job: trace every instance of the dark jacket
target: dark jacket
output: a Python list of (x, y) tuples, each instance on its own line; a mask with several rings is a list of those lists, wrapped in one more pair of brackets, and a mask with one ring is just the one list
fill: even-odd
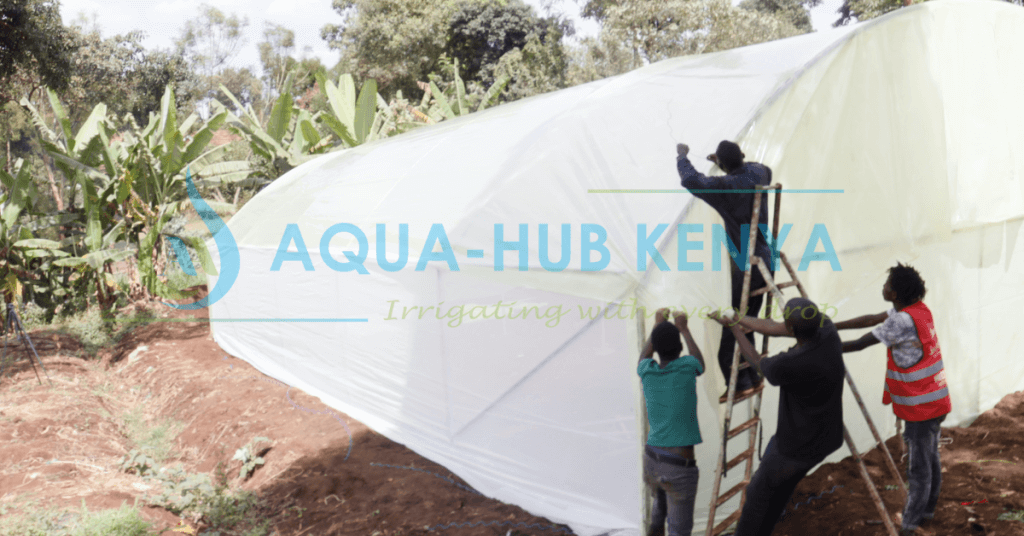
[[(739, 251), (745, 251), (749, 236), (741, 233), (741, 225), (750, 225), (755, 194), (751, 192), (701, 192), (693, 190), (753, 190), (756, 185), (771, 185), (772, 172), (770, 168), (760, 163), (747, 162), (727, 175), (710, 177), (698, 172), (685, 155), (678, 158), (677, 167), (683, 187), (691, 191), (695, 197), (702, 199), (717, 211), (723, 219), (726, 234)], [(759, 257), (772, 269), (770, 249), (762, 234), (758, 232), (754, 254)], [(759, 217), (759, 223), (767, 228), (768, 220), (768, 194), (763, 192)], [(734, 262), (730, 264), (734, 272), (744, 270)]]

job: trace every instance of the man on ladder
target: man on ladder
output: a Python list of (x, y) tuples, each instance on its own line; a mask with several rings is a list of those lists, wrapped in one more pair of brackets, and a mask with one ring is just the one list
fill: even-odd
[[(752, 217), (755, 194), (753, 190), (757, 185), (766, 186), (771, 183), (772, 175), (771, 169), (759, 163), (744, 161), (744, 154), (736, 143), (722, 140), (715, 152), (707, 157), (727, 174), (710, 177), (696, 171), (688, 158), (689, 147), (684, 144), (677, 144), (677, 167), (682, 186), (714, 208), (722, 218), (728, 239), (740, 252), (739, 259), (746, 259), (747, 233), (744, 227), (749, 227)], [(718, 360), (728, 388), (735, 347), (735, 337), (731, 330), (723, 329), (718, 354)], [(752, 368), (740, 368), (736, 385), (736, 399), (740, 399), (755, 392), (762, 384), (762, 380)], [(738, 309), (741, 305), (744, 269), (732, 261), (731, 266), (731, 301), (733, 309)], [(758, 235), (753, 254), (762, 259), (772, 273), (774, 269), (771, 257), (771, 251), (763, 236)], [(740, 313), (754, 317), (758, 316), (764, 296), (758, 295), (749, 297), (748, 310)], [(766, 284), (760, 271), (753, 270), (750, 284), (753, 289), (762, 288)], [(766, 207), (759, 215), (759, 224), (767, 229), (768, 215)], [(767, 207), (767, 193), (762, 193), (762, 206)], [(726, 403), (727, 391), (720, 399), (720, 403)], [(747, 338), (753, 344), (753, 333), (748, 333)]]
[[(842, 445), (844, 440), (842, 403), (845, 369), (842, 354), (842, 342), (833, 323), (813, 302), (805, 298), (792, 298), (784, 308), (784, 325), (767, 319), (738, 316), (739, 325), (770, 336), (791, 336), (796, 338), (796, 346), (775, 356), (762, 358), (749, 341), (741, 337), (738, 342), (751, 364), (759, 369), (770, 383), (780, 387), (777, 433), (770, 440), (757, 470), (747, 487), (746, 495), (735, 536), (770, 536), (800, 480), (814, 467)], [(727, 327), (738, 322), (713, 313), (710, 316)]]

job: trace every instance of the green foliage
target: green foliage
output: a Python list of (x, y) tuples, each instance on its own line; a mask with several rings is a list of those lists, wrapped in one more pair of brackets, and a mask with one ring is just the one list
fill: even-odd
[(510, 0), (506, 2), (487, 2), (464, 0), (459, 2), (449, 20), (447, 29), (448, 39), (444, 50), (447, 56), (460, 61), (462, 77), (468, 81), (478, 81), (485, 85), (493, 84), (499, 75), (494, 71), (503, 56), (514, 50), (524, 50), (531, 38), (537, 41), (535, 47), (547, 45), (556, 54), (565, 55), (559, 43), (565, 31), (557, 19), (542, 19), (535, 14), (533, 8), (521, 0)]
[(134, 473), (142, 476), (155, 475), (156, 469), (159, 465), (157, 461), (145, 453), (137, 449), (132, 449), (129, 453), (125, 455), (120, 466), (122, 470), (128, 473)]
[(252, 492), (230, 489), (223, 462), (218, 464), (214, 477), (204, 473), (190, 473), (178, 466), (160, 467), (158, 463), (137, 454), (132, 461), (126, 460), (122, 467), (129, 471), (135, 470), (145, 479), (157, 482), (160, 487), (159, 492), (145, 498), (147, 502), (164, 508), (176, 515), (192, 517), (205, 523), (214, 531), (206, 534), (243, 534), (251, 536), (266, 536), (269, 532), (269, 520), (255, 521), (252, 514), (262, 506), (259, 498)]
[[(157, 424), (151, 425), (146, 422), (139, 406), (123, 416), (123, 434), (134, 447), (122, 462), (129, 463), (129, 467), (136, 465), (139, 461), (138, 454), (146, 455), (153, 463), (147, 465), (154, 469), (156, 464), (162, 463), (171, 456), (174, 446), (174, 441), (182, 427), (181, 423), (168, 418)], [(140, 460), (144, 463), (145, 459)]]
[(202, 507), (209, 497), (216, 493), (209, 475), (205, 474), (192, 474), (188, 473), (178, 466), (158, 468), (154, 476), (162, 483), (160, 492), (149, 500), (153, 503), (163, 507), (175, 515), (179, 515), (187, 511), (196, 511)]
[(68, 30), (62, 23), (58, 0), (4, 0), (0, 5), (0, 101), (16, 100), (13, 87), (17, 80), (25, 84), (38, 76), (45, 85), (63, 90), (68, 85), (72, 54), (75, 49), (75, 44)]
[[(244, 104), (223, 85), (220, 91), (242, 112), (237, 116), (219, 107), (220, 114), (226, 114), (228, 126), (248, 143), (254, 156), (252, 165), (235, 169), (236, 176), (247, 185), (261, 185), (270, 181), (327, 150), (329, 146), (313, 126), (314, 118), (308, 111), (297, 107), (290, 93), (286, 91), (279, 96), (266, 122), (260, 120), (250, 104)], [(290, 82), (286, 82), (285, 87), (290, 86)]]
[[(927, 0), (845, 0), (837, 11), (841, 17), (833, 23), (834, 27), (857, 22), (869, 20), (907, 6), (917, 4)], [(1003, 0), (1009, 3), (1024, 7), (1024, 0)]]
[(183, 110), (189, 108), (197, 96), (200, 81), (182, 57), (162, 50), (147, 50), (141, 45), (145, 34), (139, 30), (102, 39), (98, 29), (87, 31), (81, 28), (71, 28), (79, 47), (74, 56), (71, 81), (68, 90), (60, 94), (68, 106), (72, 124), (80, 124), (90, 110), (102, 102), (114, 117), (121, 117), (129, 113), (140, 123), (145, 122), (150, 112), (159, 113), (161, 99), (168, 84), (174, 88), (176, 109)]
[(771, 15), (777, 15), (786, 20), (794, 27), (802, 32), (811, 32), (813, 29), (810, 18), (809, 10), (821, 4), (821, 0), (744, 0), (740, 5), (740, 7)]
[(390, 99), (400, 90), (406, 95), (418, 94), (417, 81), (425, 80), (428, 74), (436, 69), (438, 59), (444, 50), (447, 38), (445, 30), (455, 4), (454, 0), (332, 0), (332, 7), (342, 18), (342, 24), (328, 24), (321, 31), (321, 36), (330, 47), (341, 52), (340, 68), (362, 79), (375, 79), (386, 99)]
[(708, 53), (788, 37), (802, 33), (781, 15), (733, 6), (728, 0), (600, 0), (589, 2), (583, 13), (602, 21), (602, 33), (607, 35), (609, 41), (621, 41), (633, 54), (633, 68), (675, 56)]
[(245, 31), (249, 23), (247, 18), (240, 18), (234, 14), (225, 14), (218, 9), (203, 3), (199, 8), (199, 16), (186, 22), (175, 42), (176, 52), (188, 62), (200, 77), (200, 89), (203, 96), (215, 96), (218, 87), (229, 80), (219, 78), (230, 59), (237, 55), (245, 43)]
[(1000, 520), (1013, 521), (1024, 522), (1024, 510), (1009, 510), (1011, 511), (1004, 512), (999, 515), (997, 519)]
[[(161, 100), (159, 114), (151, 113), (146, 128), (140, 128), (130, 114), (125, 117), (128, 128), (115, 139), (113, 125), (103, 104), (98, 104), (76, 133), (72, 131), (70, 119), (56, 94), (49, 90), (50, 104), (62, 131), (50, 131), (44, 118), (28, 100), (21, 103), (31, 112), (44, 146), (69, 184), (74, 187), (70, 201), (76, 210), (70, 215), (82, 234), (65, 237), (68, 243), (61, 242), (62, 249), (52, 248), (46, 251), (55, 256), (63, 250), (71, 257), (53, 260), (53, 265), (74, 270), (79, 289), (94, 287), (98, 303), (107, 311), (116, 303), (116, 279), (111, 266), (132, 256), (138, 269), (140, 282), (150, 293), (170, 299), (189, 297), (158, 278), (166, 259), (159, 241), (162, 229), (172, 216), (188, 206), (185, 175), (188, 169), (197, 174), (196, 182), (204, 186), (222, 184), (247, 175), (248, 164), (244, 162), (225, 162), (218, 159), (227, 146), (205, 150), (215, 132), (227, 120), (228, 112), (222, 111), (201, 124), (194, 113), (179, 123), (173, 89), (168, 85)], [(205, 252), (201, 241), (192, 239), (193, 246)]]
[(264, 459), (258, 455), (261, 451), (265, 451), (267, 448), (261, 449), (257, 448), (258, 443), (271, 443), (271, 439), (264, 437), (256, 437), (247, 444), (236, 451), (232, 459), (240, 461), (242, 465), (240, 471), (239, 478), (245, 479), (255, 470), (257, 466), (264, 464)]
[(81, 514), (51, 508), (47, 509), (31, 508), (27, 513), (5, 516), (0, 521), (0, 533), (23, 536), (145, 536), (153, 533), (151, 524), (142, 518), (140, 510), (135, 506), (129, 506), (123, 503), (120, 508), (90, 512), (83, 503)]
[(218, 463), (215, 473), (213, 493), (203, 497), (199, 513), (215, 532), (226, 531), (226, 533), (243, 534), (247, 536), (264, 536), (269, 533), (270, 522), (266, 519), (258, 523), (253, 522), (251, 514), (262, 506), (259, 498), (252, 492), (241, 490), (232, 492), (228, 485), (227, 475), (223, 463)]
[(152, 525), (141, 517), (141, 511), (136, 507), (130, 507), (123, 503), (120, 508), (91, 513), (85, 510), (82, 517), (71, 531), (71, 536), (145, 536), (151, 533)]

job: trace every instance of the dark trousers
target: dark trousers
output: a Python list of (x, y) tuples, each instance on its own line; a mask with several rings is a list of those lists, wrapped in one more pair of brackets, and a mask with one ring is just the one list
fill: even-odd
[(792, 459), (781, 455), (775, 447), (774, 436), (769, 442), (758, 468), (747, 487), (746, 498), (738, 524), (735, 536), (770, 536), (800, 480), (823, 459), (807, 460)]
[(941, 465), (938, 447), (940, 432), (940, 425), (945, 416), (919, 422), (907, 422), (903, 435), (908, 447), (908, 475), (909, 487), (907, 501), (903, 513), (902, 527), (911, 530), (916, 529), (924, 519), (930, 519), (934, 516), (941, 485)]
[[(731, 277), (731, 305), (739, 313), (748, 316), (755, 317), (759, 315), (765, 294), (750, 297), (747, 311), (740, 311), (744, 273), (733, 270)], [(732, 330), (723, 326), (718, 355), (718, 360), (727, 385), (730, 378), (732, 361), (736, 343)], [(759, 380), (758, 374), (752, 367), (739, 370), (736, 387), (737, 392), (752, 388)], [(759, 289), (766, 285), (760, 270), (751, 265), (751, 291)], [(753, 345), (754, 339), (754, 333), (747, 333), (747, 337)], [(743, 360), (742, 354), (740, 364)]]
[(657, 461), (645, 452), (643, 459), (643, 468), (645, 481), (654, 495), (648, 536), (665, 536), (666, 520), (668, 528), (668, 536), (690, 536), (693, 528), (693, 514), (700, 470), (695, 466), (685, 467)]

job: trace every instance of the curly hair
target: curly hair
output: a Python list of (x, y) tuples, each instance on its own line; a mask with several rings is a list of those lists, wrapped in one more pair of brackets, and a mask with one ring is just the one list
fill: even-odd
[(925, 284), (918, 271), (909, 265), (904, 265), (898, 262), (896, 266), (889, 269), (890, 279), (890, 287), (895, 293), (898, 300), (905, 305), (910, 305), (924, 298), (926, 291)]

